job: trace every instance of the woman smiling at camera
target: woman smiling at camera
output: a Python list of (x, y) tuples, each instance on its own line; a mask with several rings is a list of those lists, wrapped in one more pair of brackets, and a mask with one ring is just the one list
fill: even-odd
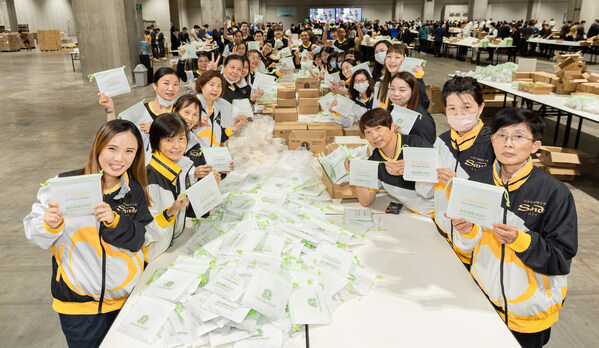
[(497, 159), (492, 165), (472, 175), (471, 180), (505, 188), (506, 192), (502, 202), (503, 214), (503, 223), (494, 223), (490, 226), (478, 226), (462, 219), (453, 219), (452, 223), (457, 232), (454, 244), (464, 253), (473, 253), (470, 273), (489, 299), (521, 345), (526, 348), (541, 347), (548, 342), (552, 324), (556, 322), (567, 291), (566, 275), (570, 272), (571, 262), (577, 251), (577, 215), (573, 196), (565, 185), (550, 175), (533, 166), (531, 155), (540, 149), (545, 123), (532, 111), (519, 108), (508, 108), (498, 112), (492, 124), (492, 146)]

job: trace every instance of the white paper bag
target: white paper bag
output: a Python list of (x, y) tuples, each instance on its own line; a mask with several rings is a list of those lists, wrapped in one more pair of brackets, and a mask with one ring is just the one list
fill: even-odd
[(379, 163), (376, 161), (363, 160), (355, 159), (350, 159), (350, 185), (354, 185), (366, 187), (370, 189), (379, 189), (378, 171)]
[(259, 42), (257, 41), (249, 41), (247, 42), (246, 43), (248, 47), (248, 50), (260, 50)]
[(368, 74), (372, 77), (372, 74), (369, 67), (369, 62), (364, 62), (362, 63), (350, 68), (350, 71), (352, 72), (352, 76), (356, 71), (361, 70), (366, 70)]
[(169, 268), (161, 277), (153, 281), (144, 292), (145, 294), (161, 298), (170, 301), (176, 301), (189, 287), (198, 277), (198, 275), (193, 273), (173, 268)]
[(255, 24), (263, 22), (263, 18), (264, 16), (259, 14), (255, 14), (254, 18), (254, 22), (253, 23)]
[(144, 104), (144, 101), (140, 101), (124, 111), (119, 114), (118, 118), (130, 121), (136, 125), (140, 132), (143, 140), (144, 146), (146, 165), (149, 164), (152, 154), (152, 150), (150, 144), (149, 138), (149, 134), (142, 131), (140, 125), (143, 123), (152, 123), (153, 120)]
[(396, 105), (393, 109), (391, 113), (393, 119), (393, 123), (398, 125), (401, 127), (400, 132), (401, 134), (408, 135), (413, 127), (417, 119), (423, 116), (417, 112), (404, 107), (398, 106)]
[(119, 326), (117, 330), (122, 333), (147, 343), (152, 343), (160, 329), (168, 318), (171, 312), (175, 309), (176, 305), (167, 301), (146, 295), (141, 295), (130, 312), (127, 315)]
[(211, 278), (204, 288), (229, 301), (236, 302), (241, 296), (245, 289), (245, 283), (239, 274), (235, 271), (236, 263), (230, 262), (216, 276)]
[[(284, 68), (282, 69), (291, 69), (291, 70), (295, 69), (295, 65), (292, 57), (285, 57), (280, 59), (280, 63), (283, 64)], [(285, 48), (288, 49), (290, 48)]]
[(205, 147), (207, 148), (202, 148), (203, 154), (206, 160), (206, 163), (212, 166), (215, 171), (220, 172), (230, 172), (230, 163), (233, 162), (228, 147)]
[(327, 242), (322, 242), (317, 248), (314, 255), (314, 265), (321, 267), (326, 268), (342, 275), (348, 275), (352, 267), (354, 261), (354, 257), (349, 251)]
[(121, 67), (113, 69), (95, 73), (92, 75), (96, 80), (100, 93), (104, 93), (108, 97), (112, 97), (131, 92), (130, 86), (124, 71), (124, 67)]
[(205, 308), (212, 312), (224, 317), (237, 323), (241, 323), (250, 311), (251, 309), (236, 302), (229, 301), (215, 294), (211, 294), (206, 300), (205, 304)]
[(289, 311), (292, 322), (297, 325), (302, 324), (331, 324), (332, 320), (325, 293), (321, 285), (314, 284), (299, 287), (293, 290), (289, 300)]
[(329, 74), (329, 73), (325, 71), (324, 83), (331, 88), (333, 84), (338, 84), (340, 81), (340, 73), (338, 72), (332, 73), (334, 74)]
[(399, 71), (405, 71), (410, 73), (414, 75), (413, 69), (418, 65), (421, 65), (423, 68), (426, 64), (426, 60), (420, 59), (419, 58), (405, 57), (405, 58), (400, 67)]
[(351, 115), (353, 110), (355, 106), (355, 102), (348, 98), (344, 96), (340, 95), (336, 95), (335, 100), (337, 101), (337, 105), (332, 108), (332, 110), (340, 114), (341, 115), (346, 116)]
[(93, 215), (95, 211), (93, 207), (102, 202), (103, 198), (101, 180), (102, 174), (89, 174), (87, 175), (80, 175), (65, 177), (53, 178), (49, 180), (51, 201), (58, 203), (59, 209), (63, 214), (64, 217), (72, 217), (89, 215)]
[(319, 105), (320, 105), (324, 112), (329, 112), (330, 108), (331, 110), (331, 105), (335, 99), (335, 95), (331, 92), (329, 92), (329, 93), (325, 95), (318, 100)]
[(235, 99), (237, 100), (233, 100), (232, 104), (231, 115), (233, 119), (240, 116), (245, 116), (249, 118), (254, 117), (251, 105), (249, 99)]
[(181, 48), (183, 48), (185, 51), (183, 55), (180, 59), (185, 59), (183, 60), (190, 59), (197, 59), (198, 57), (196, 52), (196, 48), (194, 45), (188, 44), (190, 45), (182, 45)]
[(348, 220), (353, 220), (372, 221), (373, 219), (373, 212), (371, 209), (367, 208), (347, 208), (347, 206), (344, 210), (344, 218)]
[(292, 56), (292, 55), (291, 51), (289, 47), (285, 47), (279, 51), (279, 58), (284, 58)]
[(403, 147), (402, 149), (404, 162), (404, 170), (403, 179), (409, 181), (424, 182), (437, 183), (437, 162), (438, 154), (436, 149), (432, 148)]
[(214, 175), (207, 175), (185, 191), (186, 194), (197, 216), (201, 216), (208, 212), (220, 204), (224, 200), (220, 191)]
[(285, 313), (285, 309), (292, 287), (292, 283), (278, 274), (271, 273), (260, 268), (257, 268), (254, 273), (248, 286), (242, 302), (244, 305), (254, 309), (274, 321), (280, 321), (283, 317)]
[[(254, 81), (252, 87), (252, 92), (258, 89), (259, 88), (263, 90), (265, 94), (272, 93), (274, 84), (276, 79), (275, 76), (273, 76), (261, 73), (256, 73)], [(233, 116), (236, 117), (235, 113)], [(243, 99), (246, 100), (248, 99)]]
[(493, 223), (501, 223), (503, 210), (501, 204), (505, 188), (472, 181), (459, 178), (453, 178), (451, 193), (448, 204), (446, 215), (452, 218), (462, 218), (468, 221), (482, 226), (491, 227)]

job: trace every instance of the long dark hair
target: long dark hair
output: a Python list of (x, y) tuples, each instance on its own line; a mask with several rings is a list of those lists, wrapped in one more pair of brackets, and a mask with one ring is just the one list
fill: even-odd
[[(400, 79), (406, 82), (410, 87), (412, 91), (411, 96), (407, 104), (407, 108), (411, 110), (416, 110), (419, 104), (419, 86), (418, 82), (415, 77), (411, 73), (403, 71), (404, 72), (398, 72), (394, 74), (390, 81), (390, 85), (395, 79)], [(389, 102), (387, 108), (388, 112), (393, 110), (393, 106), (391, 102)]]
[(369, 97), (373, 95), (375, 82), (370, 75), (365, 69), (360, 69), (356, 71), (355, 71), (352, 76), (349, 83), (349, 90), (350, 96), (352, 100), (356, 100), (360, 95), (360, 94), (361, 93), (354, 89), (355, 80), (358, 75), (362, 74), (366, 76), (368, 80), (369, 86), (367, 90), (366, 89), (366, 93)]
[[(384, 67), (384, 65), (379, 63), (378, 63), (375, 58), (373, 72), (373, 80), (378, 81), (382, 75)], [(373, 50), (376, 51), (376, 47), (381, 44), (385, 45), (388, 49), (391, 45), (390, 41), (385, 40), (380, 40), (373, 46)]]
[[(387, 98), (388, 94), (388, 89), (392, 76), (387, 70), (381, 83), (379, 91), (377, 97), (380, 101), (384, 102)], [(392, 44), (387, 51), (387, 55), (390, 53), (397, 53), (401, 54), (405, 57), (407, 55), (408, 51), (407, 47), (403, 44)]]

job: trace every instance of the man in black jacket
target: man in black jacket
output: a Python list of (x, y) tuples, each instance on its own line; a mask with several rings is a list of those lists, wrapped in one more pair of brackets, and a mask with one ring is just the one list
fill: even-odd
[(599, 19), (596, 19), (590, 27), (587, 34), (587, 38), (589, 38), (599, 35)]

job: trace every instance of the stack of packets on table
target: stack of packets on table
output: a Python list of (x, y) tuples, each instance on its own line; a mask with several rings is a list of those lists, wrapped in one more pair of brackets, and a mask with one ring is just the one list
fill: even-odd
[(482, 81), (503, 82), (511, 82), (513, 73), (518, 72), (518, 65), (511, 62), (500, 64), (495, 66), (493, 65), (489, 65), (485, 67), (477, 66), (475, 71), (461, 72), (463, 71), (456, 71), (454, 75), (461, 76), (466, 76), (475, 78)]
[(323, 169), (332, 183), (339, 185), (344, 183), (349, 182), (349, 173), (345, 168), (345, 159), (348, 158), (367, 159), (367, 146), (363, 146), (350, 149), (344, 145), (340, 145), (332, 152), (328, 156), (318, 155), (317, 157)]
[(304, 324), (332, 324), (333, 300), (342, 296), (367, 295), (377, 276), (361, 266), (349, 247), (364, 244), (365, 233), (378, 226), (369, 209), (344, 210), (338, 206), (332, 207), (322, 201), (327, 199), (324, 186), (314, 177), (298, 174), (283, 176), (269, 176), (258, 174), (250, 174), (244, 177), (232, 175), (220, 185), (226, 196), (224, 203), (205, 220), (195, 220), (193, 236), (178, 251), (183, 253), (166, 269), (157, 270), (148, 281), (149, 286), (137, 297), (133, 298), (134, 306), (116, 330), (150, 344), (159, 342), (166, 347), (217, 345), (234, 343), (234, 347), (280, 347), (290, 342), (290, 336)]

